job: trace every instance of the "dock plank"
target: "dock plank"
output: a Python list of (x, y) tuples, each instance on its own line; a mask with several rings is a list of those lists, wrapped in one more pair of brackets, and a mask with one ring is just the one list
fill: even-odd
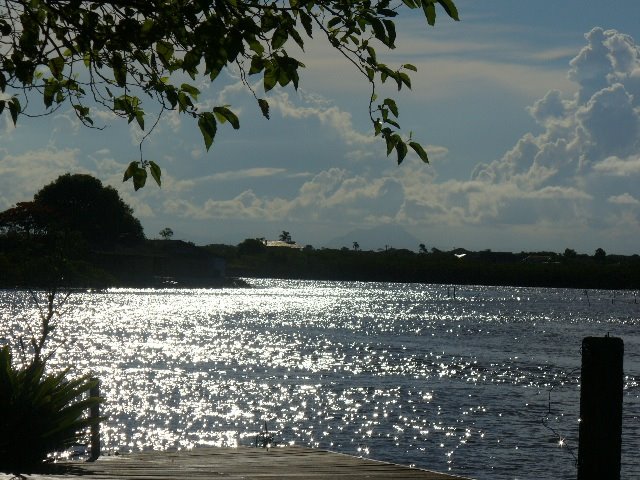
[[(89, 477), (94, 480), (182, 480), (187, 479), (254, 480), (333, 480), (386, 479), (409, 480), (462, 480), (463, 477), (404, 466), (322, 450), (293, 446), (281, 448), (266, 449), (245, 447), (235, 448), (208, 447), (176, 452), (149, 451), (116, 456), (105, 456), (94, 462), (73, 462), (58, 464), (53, 472), (26, 475), (29, 480), (69, 480), (75, 478)], [(8, 480), (13, 476), (0, 474), (0, 480)]]

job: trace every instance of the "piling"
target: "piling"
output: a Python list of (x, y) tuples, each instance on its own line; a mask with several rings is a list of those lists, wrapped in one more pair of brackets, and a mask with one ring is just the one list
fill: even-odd
[[(93, 421), (91, 425), (90, 434), (90, 452), (89, 461), (94, 461), (98, 459), (100, 455), (100, 427), (99, 416), (100, 418), (99, 403), (91, 405), (89, 415)], [(100, 386), (98, 377), (90, 379), (95, 383), (94, 385), (90, 390), (89, 396), (96, 398), (100, 396)]]
[(587, 337), (583, 339), (582, 352), (578, 469), (578, 480), (620, 480), (621, 450), (623, 380), (623, 363), (624, 345), (622, 339), (608, 336), (604, 337)]

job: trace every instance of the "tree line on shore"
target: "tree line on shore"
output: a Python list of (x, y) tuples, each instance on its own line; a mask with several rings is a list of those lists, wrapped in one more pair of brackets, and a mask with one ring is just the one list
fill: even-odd
[(260, 239), (246, 239), (237, 246), (221, 245), (211, 245), (203, 247), (227, 260), (227, 274), (248, 277), (265, 277), (303, 279), (369, 281), (530, 286), (618, 289), (640, 289), (640, 256), (607, 255), (600, 247), (593, 255), (579, 254), (572, 249), (566, 249), (563, 253), (547, 252), (494, 252), (490, 250), (475, 252), (459, 248), (448, 251), (420, 248), (418, 252), (390, 247), (374, 251), (361, 250), (355, 241), (355, 246), (337, 249), (305, 247), (300, 249), (281, 247), (269, 247)]
[(297, 245), (289, 231), (283, 231), (278, 242), (268, 242), (263, 238), (249, 238), (236, 245), (218, 245), (196, 246), (191, 243), (172, 239), (173, 231), (167, 227), (160, 232), (161, 240), (146, 240), (141, 224), (113, 188), (103, 186), (100, 181), (88, 175), (66, 174), (38, 191), (31, 202), (22, 202), (0, 214), (0, 288), (62, 286), (160, 286), (158, 279), (170, 280), (169, 285), (226, 286), (223, 277), (260, 277), (304, 279), (406, 282), (626, 289), (640, 289), (640, 256), (609, 255), (600, 247), (592, 255), (580, 254), (568, 248), (563, 252), (494, 252), (490, 250), (475, 252), (460, 248), (444, 251), (419, 244), (416, 251), (387, 247), (374, 251), (362, 250), (356, 240), (348, 247), (333, 249)]

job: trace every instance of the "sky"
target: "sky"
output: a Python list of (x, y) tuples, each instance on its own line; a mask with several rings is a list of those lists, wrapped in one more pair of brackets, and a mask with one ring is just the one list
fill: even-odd
[(374, 138), (367, 110), (370, 91), (365, 81), (347, 62), (318, 39), (308, 40), (299, 90), (277, 88), (265, 95), (271, 105), (271, 120), (263, 118), (250, 92), (243, 88), (234, 70), (225, 71), (213, 84), (199, 79), (202, 105), (229, 104), (240, 118), (240, 130), (221, 125), (213, 147), (207, 152), (196, 124), (189, 118), (166, 114), (143, 144), (143, 156), (160, 164), (164, 175), (161, 189), (152, 182), (137, 192), (121, 178), (128, 163), (139, 158), (138, 144), (142, 135), (138, 127), (99, 111), (94, 119), (106, 128), (92, 131), (80, 125), (68, 109), (40, 118), (20, 118), (16, 128), (6, 113), (0, 119), (0, 211), (32, 198), (34, 193), (63, 173), (89, 173), (117, 189), (140, 220), (148, 238), (158, 238), (160, 230), (170, 226), (176, 238), (200, 244), (221, 243), (236, 244), (247, 238), (276, 239), (284, 229), (302, 245), (341, 247), (357, 242), (363, 250), (390, 247), (417, 249), (421, 242), (429, 248), (507, 251), (563, 251), (568, 248), (591, 255), (598, 247), (616, 255), (640, 252), (640, 1), (626, 0), (610, 3), (592, 0), (533, 1), (515, 0), (456, 0), (462, 21), (453, 23), (441, 10), (434, 28), (413, 11), (397, 18), (397, 49), (382, 56), (389, 65), (416, 64), (411, 91), (380, 90), (381, 95), (396, 94), (402, 128), (427, 147), (431, 162), (425, 165), (412, 153), (400, 167), (386, 152), (381, 140)]

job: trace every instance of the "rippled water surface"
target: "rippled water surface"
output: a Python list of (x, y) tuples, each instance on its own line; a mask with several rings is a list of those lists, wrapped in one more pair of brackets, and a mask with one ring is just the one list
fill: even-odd
[[(631, 293), (572, 290), (457, 286), (454, 299), (453, 287), (373, 283), (251, 280), (255, 288), (208, 290), (112, 290), (102, 293), (73, 293), (51, 344), (56, 347), (53, 365), (75, 364), (79, 373), (93, 372), (101, 378), (107, 418), (102, 430), (105, 451), (188, 448), (204, 445), (250, 445), (265, 419), (281, 444), (305, 445), (484, 479), (575, 479), (578, 434), (580, 345), (584, 336), (619, 336), (625, 341), (625, 369), (622, 478), (640, 478), (640, 386), (640, 305)], [(10, 342), (37, 313), (29, 293), (0, 291), (0, 340)]]

